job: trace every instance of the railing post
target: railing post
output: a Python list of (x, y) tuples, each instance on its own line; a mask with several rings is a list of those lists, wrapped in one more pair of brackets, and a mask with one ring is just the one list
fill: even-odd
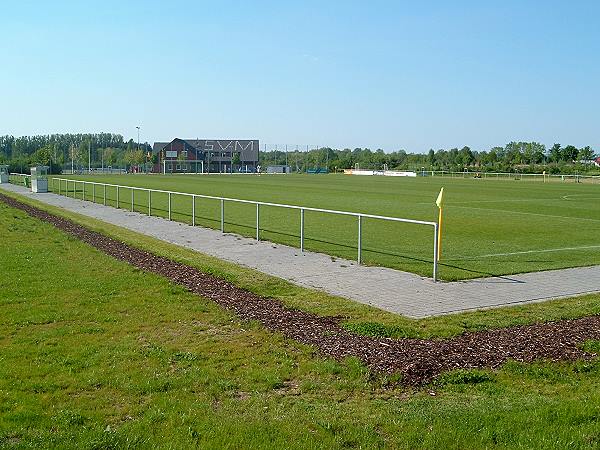
[(117, 185), (116, 188), (116, 207), (118, 210), (119, 206), (119, 202), (120, 204), (119, 197), (119, 185)]
[(221, 198), (221, 232), (224, 233), (224, 199)]
[(192, 226), (195, 226), (195, 212), (196, 196), (194, 195), (192, 195)]
[(95, 189), (96, 191), (95, 187), (96, 185), (94, 182), (92, 185), (93, 202), (96, 203), (96, 198)]
[(260, 212), (259, 208), (260, 204), (258, 203), (256, 203), (256, 241), (260, 241)]
[(103, 205), (106, 206), (106, 184), (103, 184)]
[(301, 208), (300, 211), (300, 250), (303, 254), (304, 250), (304, 220), (305, 212), (304, 208)]
[(131, 211), (134, 212), (134, 195), (135, 189), (133, 188), (131, 188)]
[(58, 195), (62, 194), (61, 193), (61, 181), (62, 180), (58, 179), (59, 183), (58, 184)]
[(148, 190), (148, 216), (151, 216), (151, 190)]
[(434, 241), (433, 262), (433, 281), (436, 282), (438, 277), (438, 230), (439, 224), (435, 223), (434, 226)]
[(358, 256), (357, 261), (359, 265), (361, 264), (362, 260), (362, 216), (358, 214)]
[(82, 200), (85, 201), (85, 194), (86, 182), (84, 181), (81, 183), (83, 184), (82, 189)]
[(168, 196), (168, 220), (171, 220), (171, 194), (169, 191)]

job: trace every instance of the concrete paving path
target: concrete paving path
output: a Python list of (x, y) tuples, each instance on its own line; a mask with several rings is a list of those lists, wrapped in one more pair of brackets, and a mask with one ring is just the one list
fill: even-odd
[(219, 231), (184, 224), (50, 193), (44, 194), (34, 194), (22, 186), (2, 184), (0, 188), (33, 198), (39, 201), (119, 226), (210, 255), (278, 277), (285, 279), (301, 286), (318, 289), (334, 295), (341, 296), (391, 312), (414, 318), (419, 318), (471, 310), (542, 301), (551, 299), (568, 297), (600, 291), (600, 266), (549, 271), (508, 276), (477, 279), (459, 282), (438, 282), (413, 274), (386, 268), (361, 266), (352, 261), (337, 259), (333, 260), (329, 255), (309, 252), (301, 253), (299, 249), (269, 242), (261, 242), (231, 234), (223, 234)]

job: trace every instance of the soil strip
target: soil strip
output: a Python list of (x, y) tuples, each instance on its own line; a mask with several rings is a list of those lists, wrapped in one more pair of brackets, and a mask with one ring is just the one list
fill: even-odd
[(442, 372), (460, 369), (497, 368), (509, 360), (531, 362), (536, 360), (569, 361), (594, 358), (597, 354), (582, 351), (581, 347), (587, 340), (600, 340), (600, 316), (467, 333), (449, 339), (399, 339), (366, 337), (348, 332), (340, 326), (341, 317), (324, 317), (284, 306), (279, 300), (256, 295), (218, 277), (202, 272), (198, 269), (145, 251), (91, 230), (74, 222), (0, 194), (0, 200), (12, 207), (25, 211), (31, 216), (47, 222), (115, 258), (126, 262), (142, 270), (163, 276), (187, 289), (232, 311), (244, 320), (260, 322), (266, 329), (282, 333), (285, 337), (316, 347), (321, 354), (340, 360), (346, 357), (357, 357), (375, 372), (387, 374), (401, 374), (402, 384), (417, 385), (431, 381)]

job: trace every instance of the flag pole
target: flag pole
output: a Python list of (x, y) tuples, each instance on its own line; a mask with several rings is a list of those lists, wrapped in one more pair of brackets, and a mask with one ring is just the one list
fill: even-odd
[(438, 245), (437, 252), (437, 261), (439, 262), (441, 257), (441, 253), (442, 233), (442, 226), (443, 208), (441, 207), (439, 208), (438, 227), (438, 232), (437, 247)]
[(437, 261), (439, 262), (441, 257), (442, 239), (442, 230), (443, 208), (443, 194), (444, 188), (442, 187), (435, 202), (439, 210), (438, 223), (437, 247)]

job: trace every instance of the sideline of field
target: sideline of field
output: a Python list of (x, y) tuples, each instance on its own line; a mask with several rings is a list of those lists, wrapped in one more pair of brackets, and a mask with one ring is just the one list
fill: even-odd
[(600, 219), (581, 217), (573, 218), (575, 217), (561, 216), (556, 215), (519, 211), (515, 211), (497, 208), (485, 208), (470, 206), (464, 206), (453, 204), (449, 204), (450, 207), (466, 209), (471, 209), (485, 211), (495, 211), (504, 213), (508, 214), (512, 214), (534, 216), (553, 218), (567, 220), (570, 222), (577, 221), (585, 221), (600, 222)]
[(531, 250), (516, 252), (499, 253), (489, 254), (474, 256), (458, 256), (454, 258), (462, 260), (471, 258), (473, 259), (482, 258), (503, 256), (520, 255), (526, 254), (547, 253), (556, 252), (577, 250), (594, 249), (600, 248), (600, 245), (595, 245), (591, 246), (570, 247), (551, 249)]

